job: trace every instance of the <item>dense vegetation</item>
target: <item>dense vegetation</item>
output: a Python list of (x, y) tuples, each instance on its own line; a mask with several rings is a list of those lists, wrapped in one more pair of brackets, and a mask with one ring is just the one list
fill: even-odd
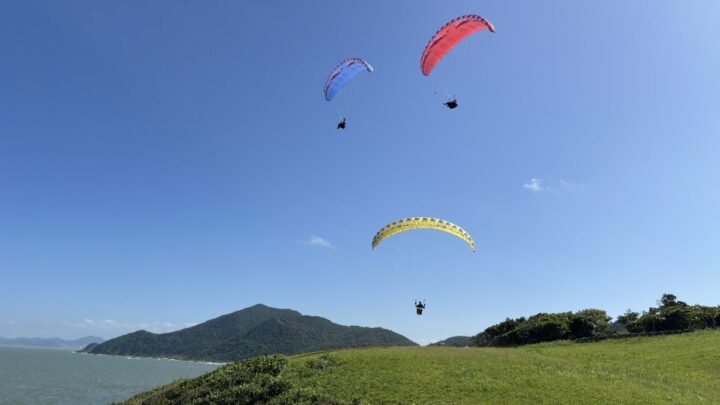
[(271, 356), (262, 356), (228, 365), (205, 375), (194, 379), (182, 381), (158, 388), (130, 399), (126, 404), (212, 404), (216, 405), (269, 404), (324, 404), (331, 405), (337, 403), (327, 396), (319, 395), (307, 390), (298, 389), (285, 377), (280, 375), (288, 367), (288, 361), (284, 356), (275, 355)]
[(678, 301), (676, 296), (672, 294), (664, 294), (659, 302), (659, 306), (650, 308), (641, 314), (629, 310), (624, 314), (618, 317), (618, 322), (624, 325), (628, 331), (633, 333), (678, 330), (695, 330), (716, 327), (720, 326), (720, 306), (712, 307), (697, 305), (689, 305), (682, 301)]
[(216, 318), (195, 326), (167, 334), (155, 334), (143, 330), (124, 335), (95, 346), (86, 348), (86, 353), (101, 354), (158, 357), (213, 361), (234, 361), (264, 354), (292, 354), (336, 348), (381, 346), (403, 346), (416, 345), (412, 341), (394, 332), (381, 328), (372, 328), (339, 325), (321, 317), (305, 316), (293, 310), (272, 308), (259, 304), (242, 310)]
[(514, 346), (559, 340), (604, 337), (622, 333), (654, 332), (684, 330), (696, 330), (720, 326), (720, 307), (711, 307), (696, 305), (688, 305), (671, 294), (663, 294), (659, 307), (650, 309), (640, 314), (629, 310), (623, 315), (619, 316), (615, 323), (610, 323), (611, 319), (604, 310), (588, 309), (576, 312), (551, 313), (540, 313), (527, 318), (508, 319), (490, 327), (472, 338), (475, 346), (494, 346), (501, 347)]
[(487, 328), (482, 332), (475, 336), (473, 341), (476, 346), (514, 346), (558, 340), (573, 339), (609, 333), (611, 329), (609, 325), (610, 318), (605, 311), (594, 309), (587, 309), (576, 313), (568, 312), (551, 314), (547, 313), (540, 313), (528, 318), (507, 319), (500, 323)]
[(584, 403), (642, 404), (704, 404), (720, 403), (720, 387), (718, 377), (720, 331), (706, 331), (687, 334), (605, 341), (592, 344), (576, 344), (565, 341), (513, 348), (474, 348), (422, 347), (358, 349), (300, 356), (287, 359), (280, 357), (263, 357), (226, 366), (196, 379), (174, 383), (134, 397), (127, 404), (163, 405), (168, 404), (251, 404), (255, 403), (278, 404), (379, 404), (443, 403), (466, 404), (576, 404)]

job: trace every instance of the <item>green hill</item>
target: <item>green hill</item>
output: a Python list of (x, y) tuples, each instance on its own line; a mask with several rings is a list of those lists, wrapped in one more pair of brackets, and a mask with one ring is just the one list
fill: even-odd
[(689, 334), (625, 339), (583, 344), (564, 342), (545, 343), (514, 348), (478, 348), (416, 347), (343, 350), (284, 358), (275, 356), (261, 357), (229, 365), (195, 379), (174, 383), (134, 397), (127, 404), (174, 404), (193, 403), (238, 404), (264, 403), (285, 404), (413, 403), (498, 404), (720, 404), (720, 331), (703, 331)]
[(438, 346), (459, 347), (466, 347), (475, 346), (473, 342), (473, 338), (469, 336), (455, 336), (430, 344), (430, 346)]
[(415, 343), (396, 333), (386, 329), (338, 325), (322, 317), (305, 316), (296, 311), (285, 309), (276, 309), (259, 304), (248, 308), (210, 320), (201, 324), (174, 332), (162, 334), (155, 334), (142, 330), (118, 337), (97, 345), (86, 347), (83, 351), (94, 354), (123, 355), (157, 357), (212, 361), (232, 361), (272, 353), (292, 354), (337, 348), (384, 346), (411, 346)]

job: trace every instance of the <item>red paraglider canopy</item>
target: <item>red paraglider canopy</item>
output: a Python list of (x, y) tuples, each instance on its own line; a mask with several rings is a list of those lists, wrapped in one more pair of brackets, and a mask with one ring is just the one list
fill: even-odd
[(442, 27), (430, 40), (426, 46), (421, 58), (421, 70), (423, 74), (427, 76), (447, 53), (458, 43), (468, 36), (476, 32), (487, 28), (490, 31), (494, 33), (495, 29), (491, 23), (482, 17), (477, 15), (465, 15), (451, 21)]

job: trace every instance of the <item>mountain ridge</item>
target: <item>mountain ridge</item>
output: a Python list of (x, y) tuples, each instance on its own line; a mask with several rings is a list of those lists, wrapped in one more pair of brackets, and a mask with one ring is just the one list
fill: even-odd
[(64, 339), (55, 337), (51, 338), (26, 337), (10, 338), (6, 338), (0, 337), (0, 346), (18, 346), (27, 347), (50, 348), (77, 349), (85, 347), (90, 344), (105, 342), (103, 338), (95, 336), (87, 336), (76, 339)]
[(165, 357), (192, 360), (219, 361), (235, 361), (263, 354), (284, 354), (288, 355), (321, 350), (355, 347), (398, 346), (412, 346), (417, 345), (405, 337), (387, 329), (339, 325), (323, 317), (304, 315), (295, 310), (274, 308), (261, 304), (257, 304), (250, 307), (214, 318), (194, 326), (173, 332), (157, 334), (143, 330), (139, 330), (84, 349), (83, 352), (94, 354), (125, 355), (148, 357)]

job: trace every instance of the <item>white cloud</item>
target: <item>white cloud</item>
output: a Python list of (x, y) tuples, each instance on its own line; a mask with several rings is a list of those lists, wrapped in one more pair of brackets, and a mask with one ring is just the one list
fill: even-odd
[(124, 323), (109, 319), (97, 320), (86, 318), (79, 322), (75, 321), (59, 321), (63, 325), (74, 329), (91, 330), (99, 332), (104, 331), (113, 331), (122, 333), (135, 331), (142, 329), (156, 333), (163, 333), (170, 332), (196, 325), (196, 323), (182, 323), (176, 324), (168, 322), (160, 322)]
[(309, 240), (302, 242), (311, 245), (325, 247), (333, 249), (335, 248), (329, 241), (321, 237), (314, 235), (312, 235)]
[(542, 179), (536, 178), (531, 178), (529, 181), (523, 184), (523, 188), (524, 188), (532, 192), (540, 192), (545, 190)]
[(563, 180), (561, 179), (559, 183), (560, 183), (560, 191), (564, 191), (567, 192), (573, 191), (582, 190), (583, 188), (582, 184), (581, 184), (574, 182)]
[(582, 189), (581, 185), (577, 183), (562, 179), (555, 181), (550, 181), (550, 184), (546, 184), (544, 180), (540, 178), (531, 178), (529, 181), (523, 184), (523, 188), (531, 192), (536, 193), (544, 192), (563, 193), (574, 191)]

